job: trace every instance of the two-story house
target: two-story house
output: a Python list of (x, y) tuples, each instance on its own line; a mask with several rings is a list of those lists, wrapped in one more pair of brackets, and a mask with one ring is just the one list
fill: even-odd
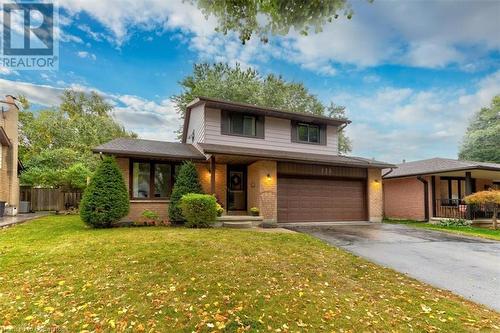
[(146, 209), (154, 210), (165, 218), (177, 167), (183, 160), (190, 160), (196, 163), (204, 192), (215, 194), (229, 214), (245, 214), (252, 207), (259, 207), (263, 218), (283, 222), (358, 221), (381, 221), (383, 205), (381, 175), (381, 169), (393, 166), (385, 163), (363, 158), (338, 155), (338, 131), (350, 122), (312, 114), (288, 112), (282, 110), (208, 98), (200, 97), (189, 104), (185, 116), (181, 143), (133, 139), (117, 139), (95, 148), (93, 152), (115, 155), (122, 171), (130, 194), (131, 209), (129, 218), (135, 220)]
[(11, 206), (18, 207), (19, 201), (18, 157), (18, 122), (19, 110), (16, 104), (13, 96), (8, 95), (4, 100), (0, 100), (0, 204), (4, 206), (6, 205)]

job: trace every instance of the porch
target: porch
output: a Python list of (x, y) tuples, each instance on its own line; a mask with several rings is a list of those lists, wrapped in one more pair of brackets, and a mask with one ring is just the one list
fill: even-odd
[(431, 187), (432, 213), (431, 217), (436, 218), (447, 218), (466, 219), (480, 222), (483, 221), (489, 221), (493, 216), (493, 207), (490, 205), (468, 205), (463, 201), (464, 197), (476, 192), (493, 189), (500, 190), (500, 171), (488, 170), (469, 170), (471, 171), (451, 172), (436, 174), (431, 176)]

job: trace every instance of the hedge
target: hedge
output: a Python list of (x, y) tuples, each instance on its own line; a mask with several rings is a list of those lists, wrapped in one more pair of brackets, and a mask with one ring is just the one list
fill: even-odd
[(186, 220), (186, 226), (193, 228), (203, 228), (210, 227), (215, 222), (217, 215), (217, 205), (216, 198), (212, 195), (191, 193), (185, 195), (181, 198), (180, 205), (182, 213)]

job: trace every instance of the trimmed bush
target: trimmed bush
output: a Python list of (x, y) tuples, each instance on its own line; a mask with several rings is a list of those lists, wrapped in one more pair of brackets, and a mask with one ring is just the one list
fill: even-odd
[(181, 209), (179, 205), (181, 199), (185, 194), (192, 193), (203, 193), (198, 177), (198, 174), (194, 163), (190, 162), (184, 162), (180, 168), (176, 177), (175, 183), (172, 192), (168, 209), (169, 219), (171, 223), (182, 223), (186, 220), (183, 215)]
[(186, 226), (193, 228), (203, 228), (210, 227), (215, 222), (217, 215), (217, 203), (215, 197), (211, 195), (203, 194), (191, 193), (185, 195), (181, 198), (180, 205), (183, 215), (186, 220)]
[(110, 227), (128, 214), (129, 210), (129, 199), (123, 176), (114, 159), (110, 157), (105, 157), (98, 167), (84, 193), (80, 205), (80, 216), (85, 223), (96, 228), (105, 228)]

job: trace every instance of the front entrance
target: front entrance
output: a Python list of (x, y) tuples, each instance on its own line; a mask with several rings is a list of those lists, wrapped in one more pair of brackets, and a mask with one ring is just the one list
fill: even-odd
[(227, 207), (228, 211), (247, 211), (247, 198), (246, 196), (247, 182), (246, 165), (227, 165)]

